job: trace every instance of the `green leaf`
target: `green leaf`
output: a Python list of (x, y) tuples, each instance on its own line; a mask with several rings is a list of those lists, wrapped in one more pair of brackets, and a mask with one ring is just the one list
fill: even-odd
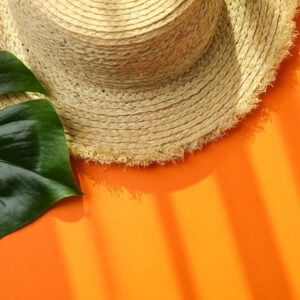
[(80, 193), (75, 183), (69, 159), (69, 155), (63, 130), (63, 126), (50, 101), (42, 99), (25, 102), (0, 110), (0, 238), (29, 223), (41, 215), (55, 203), (62, 198), (74, 195), (79, 195)]
[(6, 51), (0, 51), (0, 95), (9, 93), (26, 92), (36, 92), (44, 94), (48, 94), (43, 87), (33, 74), (17, 57), (10, 53)]

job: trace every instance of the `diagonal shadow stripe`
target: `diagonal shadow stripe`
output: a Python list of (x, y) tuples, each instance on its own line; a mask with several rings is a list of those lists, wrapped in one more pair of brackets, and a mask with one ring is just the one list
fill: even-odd
[(167, 194), (161, 193), (158, 195), (154, 195), (154, 204), (156, 208), (158, 214), (159, 220), (166, 242), (169, 251), (171, 262), (172, 260), (175, 276), (177, 277), (178, 287), (184, 300), (200, 300), (201, 298), (197, 290), (188, 258), (183, 242), (183, 240), (175, 213), (171, 198)]
[[(274, 87), (268, 89), (268, 93), (263, 96), (262, 106), (275, 113), (276, 120), (280, 124), (281, 136), (285, 143), (286, 151), (289, 157), (290, 164), (296, 183), (300, 182), (300, 145), (299, 141), (300, 131), (300, 124), (299, 120), (300, 114), (300, 105), (299, 101), (300, 85), (300, 40), (300, 36), (298, 35), (293, 48), (292, 47), (290, 57), (283, 62)], [(297, 30), (300, 31), (300, 16), (296, 17)], [(296, 187), (300, 196), (300, 185), (298, 184), (297, 183)]]
[(265, 209), (262, 196), (258, 190), (254, 171), (248, 158), (246, 150), (242, 148), (237, 151), (234, 160), (226, 161), (215, 174), (217, 183), (221, 194), (224, 207), (227, 213), (231, 228), (236, 241), (236, 245), (240, 256), (251, 291), (254, 300), (289, 300), (293, 299), (292, 293), (274, 236), (272, 227), (268, 219), (268, 215)]
[(96, 224), (90, 224), (90, 228), (93, 233), (93, 239), (98, 256), (98, 263), (102, 269), (100, 270), (103, 274), (105, 288), (108, 300), (117, 300), (117, 289), (115, 277), (112, 268), (112, 261), (110, 256), (110, 252), (107, 246), (107, 242), (105, 238), (104, 230), (103, 230), (99, 220), (97, 220)]
[[(117, 300), (117, 293), (118, 289), (116, 279), (114, 272), (114, 266), (110, 251), (106, 233), (103, 227), (101, 215), (97, 214), (97, 218), (91, 217), (88, 212), (84, 212), (83, 204), (84, 200), (87, 201), (91, 201), (92, 198), (88, 190), (85, 185), (85, 175), (81, 174), (78, 166), (72, 158), (72, 165), (77, 182), (81, 189), (85, 194), (81, 197), (81, 203), (79, 208), (77, 204), (77, 209), (73, 211), (73, 215), (79, 215), (80, 219), (84, 217), (87, 218), (88, 228), (92, 235), (92, 242), (97, 254), (97, 261), (96, 263), (99, 270), (103, 275), (104, 284), (107, 300)], [(66, 220), (66, 218), (59, 215), (60, 219)], [(100, 201), (100, 199), (95, 199), (95, 201)], [(73, 196), (73, 202), (75, 200)], [(91, 207), (91, 204), (87, 205)], [(77, 211), (80, 209), (80, 212)]]
[[(89, 230), (91, 231), (94, 246), (97, 254), (97, 263), (99, 266), (99, 270), (103, 275), (104, 284), (106, 296), (107, 296), (106, 300), (115, 300), (119, 299), (117, 295), (118, 287), (115, 272), (114, 264), (110, 247), (109, 243), (107, 239), (107, 234), (104, 227), (102, 218), (100, 214), (97, 214), (97, 218), (91, 216), (88, 221)], [(100, 201), (100, 199), (95, 199), (95, 201)]]

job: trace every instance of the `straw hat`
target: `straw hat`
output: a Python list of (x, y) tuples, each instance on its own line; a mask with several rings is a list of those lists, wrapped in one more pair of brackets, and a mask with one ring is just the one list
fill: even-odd
[[(120, 162), (130, 165), (146, 165), (152, 162), (163, 162), (181, 157), (186, 152), (201, 148), (204, 144), (217, 138), (234, 125), (259, 102), (258, 97), (274, 79), (277, 68), (292, 44), (294, 33), (294, 17), (298, 0), (101, 0), (0, 0), (0, 48), (10, 51), (22, 59), (45, 85), (64, 123), (71, 152), (76, 155), (104, 163)], [(2, 107), (22, 100), (29, 96), (20, 95), (7, 97), (0, 101)]]

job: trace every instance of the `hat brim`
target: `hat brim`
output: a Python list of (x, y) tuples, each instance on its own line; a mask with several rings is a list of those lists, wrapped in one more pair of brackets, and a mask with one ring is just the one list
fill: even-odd
[[(10, 51), (26, 62), (50, 90), (51, 99), (59, 112), (65, 127), (71, 152), (84, 158), (104, 163), (124, 163), (128, 165), (147, 165), (154, 162), (161, 163), (183, 157), (184, 153), (200, 149), (207, 143), (221, 136), (259, 103), (259, 96), (274, 79), (280, 62), (288, 53), (293, 41), (295, 25), (293, 19), (297, 5), (297, 1), (280, 0), (270, 1), (225, 0), (216, 33), (209, 47), (196, 64), (179, 78), (167, 84), (146, 89), (127, 89), (123, 91), (96, 86), (77, 76), (68, 74), (62, 66), (30, 53), (30, 45), (27, 47), (17, 26), (3, 4), (0, 7), (0, 27), (1, 33), (0, 48)], [(23, 101), (24, 96), (10, 96), (0, 100), (0, 107)]]

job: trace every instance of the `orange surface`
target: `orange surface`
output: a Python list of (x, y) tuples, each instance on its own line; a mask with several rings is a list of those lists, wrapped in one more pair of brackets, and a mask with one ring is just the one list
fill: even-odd
[(274, 88), (269, 89), (260, 107), (249, 116), (225, 138), (188, 157), (184, 163), (146, 169), (125, 169), (121, 167), (104, 167), (75, 160), (74, 165), (84, 196), (67, 200), (58, 205), (35, 223), (7, 237), (0, 241), (0, 300), (7, 300), (114, 300), (175, 300), (179, 299), (220, 300), (281, 300), (300, 299), (300, 85), (300, 38), (298, 40), (292, 56), (284, 62)]

